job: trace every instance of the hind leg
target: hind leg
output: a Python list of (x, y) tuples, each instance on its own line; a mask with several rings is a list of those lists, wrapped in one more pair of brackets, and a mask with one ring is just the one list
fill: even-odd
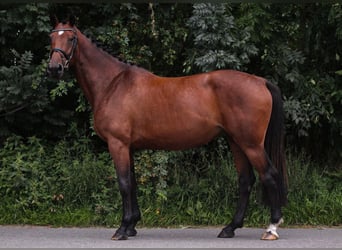
[(250, 194), (252, 187), (255, 182), (255, 176), (252, 167), (249, 162), (249, 161), (238, 145), (236, 145), (231, 139), (229, 142), (231, 149), (233, 153), (235, 165), (237, 169), (238, 174), (239, 190), (239, 198), (236, 211), (234, 216), (231, 222), (222, 230), (218, 236), (220, 238), (230, 238), (234, 237), (235, 233), (234, 232), (236, 228), (240, 228), (243, 226), (243, 222), (248, 204)]
[(271, 213), (271, 223), (264, 234), (262, 235), (261, 239), (266, 240), (275, 240), (279, 238), (277, 231), (278, 226), (283, 222), (281, 209), (280, 190), (278, 190), (279, 174), (277, 170), (272, 164), (269, 159), (262, 146), (254, 146), (256, 147), (251, 147), (245, 150), (244, 151), (252, 165), (257, 171), (259, 175), (259, 177), (264, 189), (265, 200), (270, 207)]

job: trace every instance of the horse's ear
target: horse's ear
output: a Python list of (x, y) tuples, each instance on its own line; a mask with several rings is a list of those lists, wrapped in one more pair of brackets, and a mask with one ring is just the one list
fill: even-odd
[(55, 14), (51, 14), (50, 17), (50, 22), (52, 27), (55, 28), (56, 26), (59, 22), (59, 21), (56, 15)]
[(68, 20), (69, 18), (69, 24), (72, 26), (74, 26), (76, 22), (76, 18), (75, 15), (71, 14), (71, 16), (70, 14)]

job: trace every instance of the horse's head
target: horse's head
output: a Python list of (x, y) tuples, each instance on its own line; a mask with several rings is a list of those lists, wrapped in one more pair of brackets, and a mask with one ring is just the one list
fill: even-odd
[(49, 75), (53, 77), (60, 78), (63, 76), (64, 70), (68, 68), (71, 61), (73, 57), (77, 44), (77, 36), (76, 27), (74, 26), (75, 22), (75, 17), (69, 17), (68, 21), (59, 22), (55, 15), (51, 20), (53, 26), (53, 30), (52, 30), (50, 35), (51, 41), (51, 49), (50, 54), (47, 71)]

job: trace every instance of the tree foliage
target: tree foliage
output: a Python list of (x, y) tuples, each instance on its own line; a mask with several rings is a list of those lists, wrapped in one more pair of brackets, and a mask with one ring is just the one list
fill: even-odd
[[(228, 5), (226, 4), (204, 3), (194, 4), (192, 16), (188, 20), (187, 24), (192, 34), (195, 48), (192, 52), (188, 66), (186, 71), (190, 71), (192, 62), (202, 71), (210, 71), (218, 69), (230, 68), (240, 70), (247, 69), (242, 66), (249, 62), (251, 56), (257, 54), (257, 49), (254, 44), (250, 41), (251, 36), (249, 27), (240, 26), (236, 23)], [(192, 58), (194, 62), (191, 61)]]
[(48, 4), (36, 4), (14, 5), (1, 5), (2, 9), (0, 12), (1, 51), (0, 70), (0, 142), (8, 136), (12, 134), (16, 134), (26, 136), (34, 135), (52, 138), (58, 138), (68, 126), (66, 122), (73, 118), (74, 101), (66, 103), (66, 99), (61, 98), (54, 100), (54, 96), (61, 93), (58, 89), (60, 83), (56, 85), (56, 81), (46, 78), (46, 72), (48, 53), (48, 34), (50, 29)]
[(342, 92), (340, 86), (342, 74), (341, 62), (342, 12), (340, 3), (286, 4), (288, 5), (246, 3), (236, 4), (160, 4), (156, 3), (150, 4), (116, 3), (62, 4), (33, 3), (31, 4), (13, 4), (1, 5), (0, 16), (0, 55), (0, 121), (1, 141), (12, 133), (24, 136), (35, 135), (49, 139), (59, 139), (68, 128), (70, 122), (74, 121), (82, 127), (91, 128), (89, 107), (71, 74), (62, 81), (54, 81), (44, 76), (49, 50), (48, 34), (51, 28), (48, 20), (51, 13), (61, 16), (73, 13), (77, 16), (79, 28), (93, 39), (102, 42), (104, 49), (129, 62), (138, 64), (157, 74), (167, 76), (175, 76), (225, 68), (237, 69), (265, 77), (279, 85), (284, 97), (287, 122), (287, 141), (292, 148), (304, 148), (313, 155), (323, 156), (322, 148), (340, 158), (337, 148), (341, 135), (341, 104)]

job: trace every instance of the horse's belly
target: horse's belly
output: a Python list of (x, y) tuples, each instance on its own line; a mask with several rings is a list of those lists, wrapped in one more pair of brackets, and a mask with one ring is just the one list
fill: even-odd
[(168, 128), (167, 130), (160, 128), (156, 127), (148, 132), (143, 133), (139, 136), (132, 142), (132, 147), (140, 149), (153, 149), (176, 150), (180, 150), (192, 148), (203, 145), (209, 142), (214, 138), (221, 132), (221, 128), (213, 124), (202, 124), (202, 126), (195, 126), (187, 125), (182, 127), (178, 127), (170, 130)]

